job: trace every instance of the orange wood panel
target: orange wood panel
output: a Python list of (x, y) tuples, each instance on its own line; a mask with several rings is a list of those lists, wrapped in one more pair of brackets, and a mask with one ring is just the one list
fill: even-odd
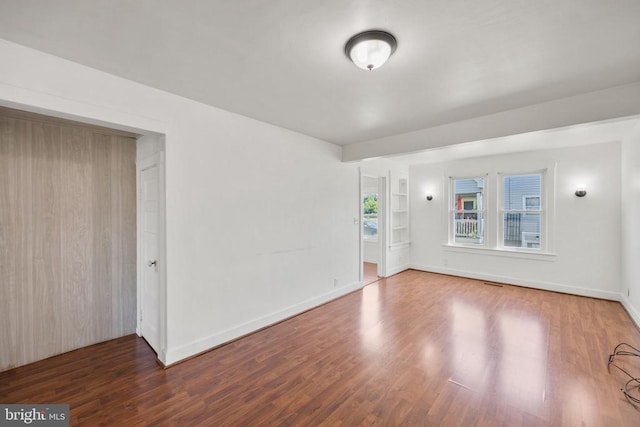
[(136, 167), (136, 140), (118, 133), (109, 135), (102, 129), (0, 107), (0, 370), (8, 369), (88, 345), (132, 333), (136, 325)]

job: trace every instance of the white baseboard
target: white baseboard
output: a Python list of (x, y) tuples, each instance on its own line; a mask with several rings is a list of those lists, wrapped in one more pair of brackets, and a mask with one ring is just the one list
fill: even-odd
[(639, 329), (640, 327), (640, 312), (634, 307), (633, 306), (627, 298), (626, 296), (621, 296), (620, 301), (623, 306), (628, 313), (635, 324)]
[(211, 349), (248, 334), (286, 319), (345, 295), (349, 293), (362, 288), (362, 283), (356, 282), (342, 287), (278, 311), (228, 329), (174, 348), (167, 349), (163, 362), (167, 366), (174, 364), (180, 361)]
[(438, 273), (476, 279), (508, 284), (538, 289), (558, 292), (582, 296), (598, 298), (616, 301), (621, 301), (620, 293), (602, 290), (597, 290), (556, 283), (534, 281), (506, 276), (487, 274), (433, 266), (413, 264), (411, 268), (422, 271)]
[[(250, 333), (279, 322), (295, 315), (316, 307), (354, 291), (362, 288), (362, 284), (357, 282), (339, 288), (332, 291), (291, 306), (281, 310), (234, 327), (168, 350), (163, 359), (164, 364), (168, 366), (190, 357), (211, 349)], [(640, 314), (629, 302), (618, 293), (600, 290), (595, 290), (554, 283), (523, 280), (511, 277), (472, 272), (432, 266), (414, 264), (397, 267), (387, 272), (388, 277), (411, 268), (422, 271), (438, 273), (527, 287), (584, 296), (620, 301), (635, 323), (640, 327)]]
[(386, 272), (388, 278), (389, 277), (399, 273), (403, 271), (405, 271), (413, 267), (410, 266), (412, 265), (405, 265), (397, 267), (391, 269)]
[(365, 262), (370, 263), (377, 264), (377, 259), (369, 258), (363, 258), (363, 262)]

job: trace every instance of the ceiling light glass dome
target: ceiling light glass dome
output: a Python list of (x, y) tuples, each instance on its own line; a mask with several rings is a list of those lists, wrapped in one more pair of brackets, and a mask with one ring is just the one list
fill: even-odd
[(370, 30), (355, 35), (345, 44), (345, 52), (355, 65), (364, 70), (372, 70), (378, 68), (384, 64), (397, 48), (397, 42), (394, 36), (387, 32), (376, 30)]

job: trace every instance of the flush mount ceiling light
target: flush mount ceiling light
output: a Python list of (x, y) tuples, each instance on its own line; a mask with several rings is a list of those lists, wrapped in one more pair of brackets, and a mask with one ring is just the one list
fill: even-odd
[(345, 46), (345, 53), (357, 67), (366, 70), (372, 70), (378, 68), (383, 65), (394, 52), (397, 46), (397, 42), (394, 36), (387, 32), (379, 30), (368, 30), (355, 35), (349, 39)]

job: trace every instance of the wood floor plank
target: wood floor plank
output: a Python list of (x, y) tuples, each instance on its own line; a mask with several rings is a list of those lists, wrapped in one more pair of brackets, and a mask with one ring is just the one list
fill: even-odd
[[(626, 400), (620, 390), (625, 376), (607, 369), (607, 357), (620, 340), (640, 348), (640, 333), (619, 303), (510, 286), (490, 286), (478, 281), (415, 271), (408, 271), (377, 282), (359, 291), (165, 370), (156, 365), (153, 352), (141, 338), (131, 335), (0, 373), (0, 403), (69, 403), (72, 425), (169, 425), (264, 426), (449, 425), (507, 426), (640, 425), (640, 410)], [(640, 376), (640, 360), (620, 361)]]

